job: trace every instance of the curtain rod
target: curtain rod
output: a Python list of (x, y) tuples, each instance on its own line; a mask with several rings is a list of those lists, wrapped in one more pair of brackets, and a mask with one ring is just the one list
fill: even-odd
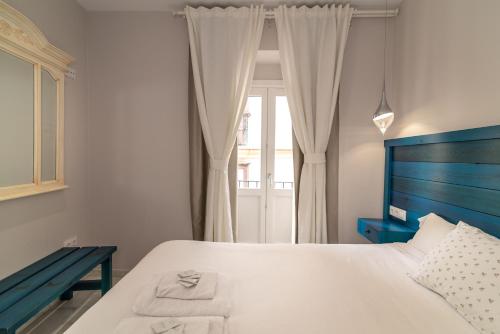
[[(399, 14), (399, 9), (395, 9), (385, 10), (366, 10), (354, 9), (353, 14), (353, 18), (376, 18), (395, 17)], [(274, 12), (271, 10), (265, 10), (265, 19), (274, 19)], [(185, 11), (177, 11), (172, 13), (175, 16), (181, 16), (185, 17)]]

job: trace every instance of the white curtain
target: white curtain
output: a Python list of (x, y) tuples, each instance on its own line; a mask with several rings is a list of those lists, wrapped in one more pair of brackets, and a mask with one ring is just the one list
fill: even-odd
[(344, 52), (353, 11), (348, 5), (337, 7), (333, 6), (293, 7), (280, 6), (274, 10), (275, 15), (283, 76), (288, 98), (294, 132), (301, 150), (304, 154), (304, 163), (300, 180), (298, 207), (298, 242), (303, 243), (327, 243), (326, 199), (325, 195), (326, 181), (325, 156), (337, 102)]
[(205, 230), (205, 240), (212, 241), (233, 242), (228, 175), (228, 163), (236, 138), (238, 128), (245, 106), (254, 71), (257, 52), (261, 38), (265, 15), (262, 6), (253, 7), (214, 9), (186, 7), (185, 11), (188, 24), (194, 82), (202, 130), (210, 160), (210, 167), (208, 179)]

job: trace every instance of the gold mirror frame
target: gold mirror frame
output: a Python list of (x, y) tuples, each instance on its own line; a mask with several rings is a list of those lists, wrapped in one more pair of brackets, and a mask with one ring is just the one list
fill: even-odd
[[(15, 9), (0, 0), (0, 50), (33, 64), (34, 70), (34, 160), (33, 183), (6, 187), (0, 187), (0, 201), (2, 201), (60, 190), (67, 188), (64, 181), (64, 82), (65, 74), (68, 70), (68, 65), (74, 61), (70, 55), (50, 44), (44, 35), (31, 20)], [(49, 72), (57, 83), (57, 100), (56, 179), (51, 181), (43, 182), (41, 170), (42, 162), (42, 133), (41, 78), (42, 68)]]

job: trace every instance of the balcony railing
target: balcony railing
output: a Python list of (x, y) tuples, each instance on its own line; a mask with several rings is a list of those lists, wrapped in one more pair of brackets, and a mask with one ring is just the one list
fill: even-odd
[(241, 189), (259, 189), (260, 187), (260, 181), (254, 181), (242, 180), (238, 180), (238, 188)]
[[(245, 180), (238, 180), (238, 188), (241, 189), (259, 189), (260, 187), (260, 181)], [(294, 182), (280, 181), (275, 181), (274, 183), (273, 181), (274, 187), (274, 189), (289, 189), (289, 190), (293, 189)]]
[(279, 181), (275, 181), (274, 184), (274, 189), (293, 189), (294, 182)]

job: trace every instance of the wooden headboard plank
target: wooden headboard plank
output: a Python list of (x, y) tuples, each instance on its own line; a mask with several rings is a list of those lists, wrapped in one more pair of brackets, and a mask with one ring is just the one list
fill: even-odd
[(457, 185), (445, 183), (421, 180), (409, 178), (392, 177), (393, 191), (409, 194), (461, 207), (470, 209), (491, 215), (500, 216), (500, 191)]
[(495, 126), (469, 129), (433, 134), (400, 138), (385, 140), (384, 143), (385, 147), (416, 145), (451, 142), (458, 142), (491, 139), (500, 139), (500, 124)]
[(388, 218), (389, 206), (394, 205), (407, 211), (407, 221), (403, 223), (410, 227), (418, 227), (418, 218), (431, 212), (438, 214), (455, 223), (462, 220), (500, 238), (500, 125), (482, 128), (472, 129), (429, 135), (395, 139), (385, 141), (386, 153), (386, 162), (384, 196), (384, 218)]
[(456, 223), (461, 220), (477, 227), (495, 236), (500, 236), (500, 217), (486, 214), (468, 209), (455, 206), (448, 204), (427, 199), (402, 193), (392, 192), (391, 196), (393, 205), (407, 209), (407, 225), (413, 228), (417, 228), (419, 223), (417, 219), (431, 212), (437, 213), (444, 218), (454, 223)]
[(500, 164), (500, 139), (493, 139), (489, 140), (483, 140), (460, 142), (450, 142), (408, 146), (394, 147), (394, 161), (407, 161), (461, 163), (494, 164)]
[(393, 166), (392, 175), (395, 176), (419, 179), (423, 180), (448, 183), (459, 185), (475, 187), (496, 190), (500, 190), (500, 165), (482, 164), (454, 163), (439, 163), (417, 162), (408, 162), (394, 161)]

